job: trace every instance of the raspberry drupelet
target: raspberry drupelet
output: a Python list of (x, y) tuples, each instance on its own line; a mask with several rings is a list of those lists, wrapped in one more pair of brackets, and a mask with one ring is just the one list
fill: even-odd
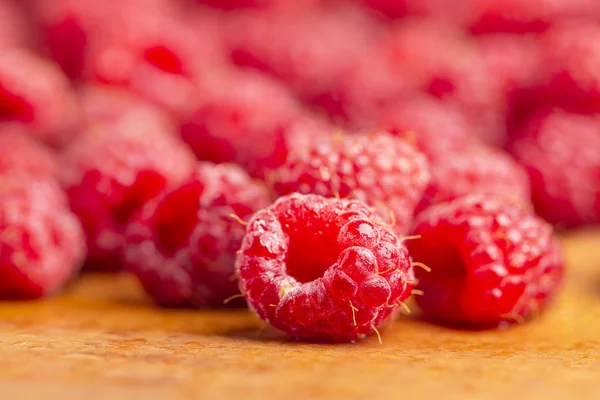
[(407, 243), (410, 253), (416, 262), (424, 264), (432, 270), (419, 269), (415, 271), (423, 295), (417, 297), (417, 302), (426, 318), (452, 324), (462, 324), (485, 327), (492, 327), (504, 322), (521, 322), (534, 316), (545, 308), (554, 298), (563, 278), (564, 262), (560, 246), (551, 226), (533, 214), (512, 203), (489, 196), (470, 195), (431, 207), (417, 218), (414, 234), (421, 237)]
[(271, 206), (256, 213), (249, 222), (236, 265), (241, 291), (251, 308), (260, 318), (294, 338), (346, 342), (354, 341), (378, 332), (377, 328), (396, 313), (410, 294), (415, 283), (411, 259), (403, 243), (367, 205), (360, 201), (330, 198), (295, 193), (281, 198)]
[(19, 299), (32, 299), (52, 294), (73, 277), (82, 265), (85, 255), (85, 240), (79, 221), (69, 210), (66, 198), (60, 188), (54, 181), (46, 179), (42, 180), (16, 172), (0, 175), (0, 298)]
[(158, 132), (152, 127), (147, 127), (144, 119), (131, 119), (125, 118), (116, 123), (101, 124), (81, 133), (62, 153), (65, 166), (61, 177), (72, 208), (81, 221), (87, 236), (89, 253), (86, 266), (98, 270), (111, 270), (120, 269), (124, 230), (131, 216), (147, 202), (165, 190), (180, 183), (190, 175), (196, 160), (190, 150), (170, 132)]
[(326, 142), (292, 154), (283, 166), (275, 170), (267, 178), (276, 192), (281, 195), (297, 192), (307, 194), (311, 193), (329, 197), (354, 198), (361, 200), (375, 207), (394, 227), (399, 234), (406, 234), (410, 228), (414, 211), (430, 179), (426, 158), (409, 143), (386, 132), (363, 133), (365, 134), (337, 135)]
[[(271, 204), (270, 194), (265, 186), (253, 180), (238, 166), (231, 164), (214, 164), (202, 161), (196, 168), (194, 175), (182, 185), (144, 208), (139, 215), (132, 220), (127, 229), (125, 254), (127, 270), (137, 276), (145, 290), (158, 304), (167, 307), (185, 306), (204, 307), (223, 307), (225, 300), (239, 292), (234, 272), (235, 257), (244, 235), (242, 220), (247, 219), (255, 212)], [(232, 301), (226, 305), (239, 304)]]

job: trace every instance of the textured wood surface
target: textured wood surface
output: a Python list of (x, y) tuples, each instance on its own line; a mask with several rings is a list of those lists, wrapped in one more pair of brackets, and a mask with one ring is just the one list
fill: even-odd
[(35, 303), (0, 303), (0, 399), (211, 399), (313, 399), (328, 398), (351, 399), (456, 399), (473, 398), (498, 399), (537, 398), (541, 399), (600, 398), (600, 231), (569, 234), (564, 240), (569, 262), (568, 280), (556, 306), (537, 321), (501, 331), (458, 331), (407, 318), (393, 323), (382, 333), (383, 345), (374, 338), (353, 345), (306, 344), (287, 341), (276, 332), (262, 329), (262, 324), (245, 311), (219, 312), (167, 311), (154, 308), (145, 300), (135, 282), (126, 276), (84, 276), (60, 297)]

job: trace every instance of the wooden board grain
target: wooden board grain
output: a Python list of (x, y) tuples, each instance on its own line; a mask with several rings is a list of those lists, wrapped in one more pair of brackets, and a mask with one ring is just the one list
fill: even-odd
[(60, 297), (37, 302), (0, 304), (0, 399), (211, 399), (376, 399), (459, 399), (470, 398), (514, 400), (518, 398), (563, 399), (600, 399), (600, 231), (571, 233), (563, 239), (570, 263), (567, 284), (554, 308), (537, 321), (505, 330), (473, 332), (448, 329), (408, 318), (395, 322), (382, 333), (383, 345), (374, 338), (352, 345), (307, 344), (288, 341), (276, 332), (264, 330), (261, 323), (245, 311), (194, 312), (156, 309), (147, 302), (134, 281), (126, 276), (84, 276)]

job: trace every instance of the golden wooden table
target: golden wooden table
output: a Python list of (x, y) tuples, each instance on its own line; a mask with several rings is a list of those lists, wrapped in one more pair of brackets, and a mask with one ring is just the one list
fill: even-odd
[(600, 399), (600, 230), (568, 234), (563, 239), (569, 262), (568, 281), (556, 306), (537, 321), (501, 331), (460, 331), (431, 325), (407, 318), (393, 323), (382, 332), (383, 345), (375, 337), (353, 345), (306, 344), (289, 341), (276, 332), (263, 329), (262, 324), (246, 311), (185, 311), (156, 309), (146, 300), (134, 280), (126, 276), (86, 275), (59, 297), (37, 302), (0, 304), (0, 399), (86, 400), (101, 399), (283, 399), (380, 399), (409, 400), (475, 398), (513, 400), (518, 398), (553, 399)]

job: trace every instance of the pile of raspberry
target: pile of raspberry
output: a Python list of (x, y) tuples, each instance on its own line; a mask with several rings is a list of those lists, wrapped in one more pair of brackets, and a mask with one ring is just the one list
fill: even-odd
[(57, 293), (82, 273), (123, 273), (135, 276), (141, 288), (157, 306), (198, 308), (249, 307), (259, 318), (297, 340), (352, 342), (381, 333), (398, 316), (418, 307), (421, 318), (443, 325), (494, 328), (535, 319), (554, 302), (565, 276), (565, 262), (557, 232), (600, 224), (600, 3), (594, 0), (465, 0), (460, 7), (441, 0), (192, 0), (139, 0), (99, 2), (95, 0), (0, 0), (0, 299), (36, 299)]

